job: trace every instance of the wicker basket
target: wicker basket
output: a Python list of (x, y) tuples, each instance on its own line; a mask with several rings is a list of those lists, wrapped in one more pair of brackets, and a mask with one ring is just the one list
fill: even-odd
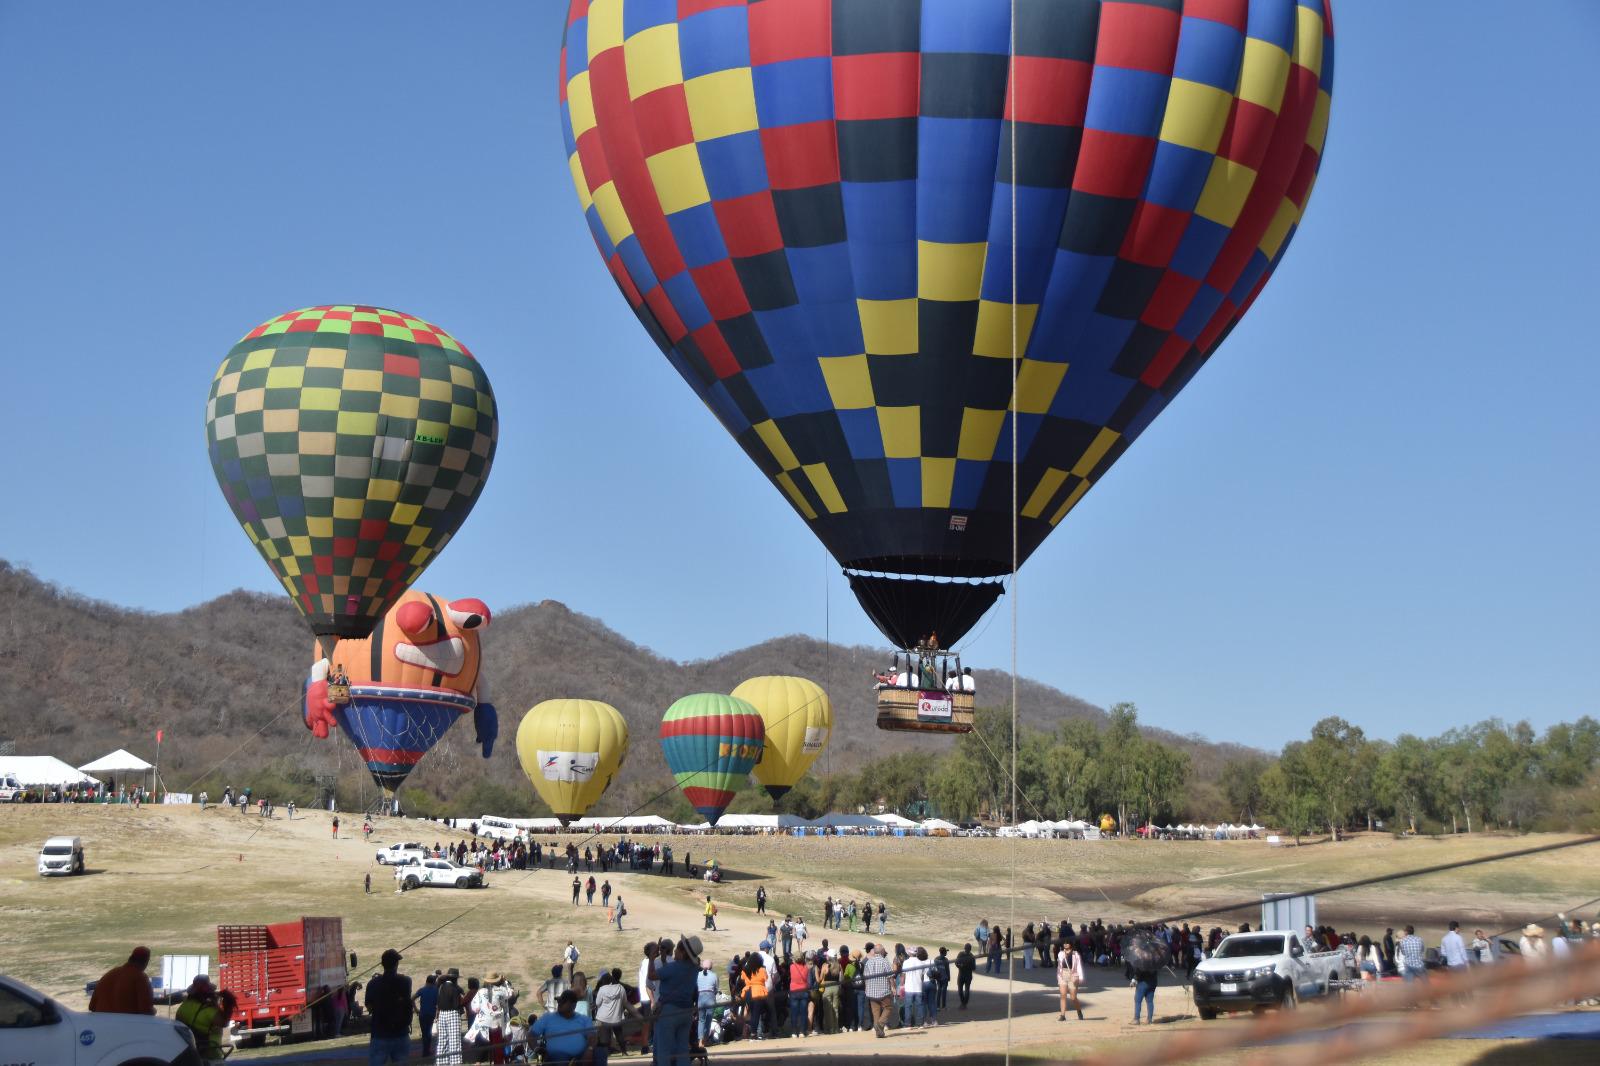
[[(972, 731), (974, 714), (974, 696), (970, 693), (949, 693), (908, 689), (887, 688), (877, 692), (877, 724), (880, 729), (895, 731), (910, 731), (940, 733), (966, 733)], [(948, 700), (949, 706), (948, 718), (941, 713), (942, 706), (930, 713), (923, 703), (925, 698), (937, 706)]]

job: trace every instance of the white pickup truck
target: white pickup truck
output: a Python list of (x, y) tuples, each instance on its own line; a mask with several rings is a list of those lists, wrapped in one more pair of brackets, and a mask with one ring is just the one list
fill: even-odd
[(399, 864), (395, 872), (395, 879), (403, 889), (408, 890), (426, 886), (464, 888), (481, 888), (487, 886), (482, 872), (474, 867), (460, 866), (447, 860), (430, 858), (422, 861), (411, 860)]
[(1194, 972), (1192, 986), (1195, 1005), (1202, 1020), (1213, 1020), (1219, 1013), (1263, 1009), (1267, 1007), (1294, 1008), (1299, 1000), (1329, 994), (1338, 982), (1345, 979), (1346, 960), (1343, 951), (1307, 952), (1298, 934), (1291, 931), (1258, 931), (1227, 936), (1212, 955), (1200, 963)]
[(71, 1010), (14, 979), (0, 975), (0, 1051), (0, 1063), (45, 1066), (202, 1066), (190, 1029), (163, 1017), (107, 1013), (90, 1013)]

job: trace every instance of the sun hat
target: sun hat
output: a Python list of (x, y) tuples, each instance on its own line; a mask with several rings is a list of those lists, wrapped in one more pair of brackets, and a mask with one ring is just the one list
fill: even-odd
[(1540, 926), (1531, 923), (1523, 928), (1523, 935), (1532, 937), (1535, 936), (1542, 936), (1545, 932)]
[(492, 971), (485, 976), (484, 984), (492, 985), (496, 984), (503, 980), (502, 975), (497, 971)]

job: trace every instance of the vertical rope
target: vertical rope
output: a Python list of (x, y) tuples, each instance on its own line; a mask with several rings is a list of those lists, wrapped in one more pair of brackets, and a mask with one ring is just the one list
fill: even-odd
[[(1011, 696), (1011, 825), (1017, 825), (1018, 788), (1016, 776), (1018, 723), (1017, 700), (1018, 631), (1017, 584), (1019, 527), (1018, 438), (1018, 403), (1017, 390), (1019, 349), (1018, 320), (1017, 238), (1016, 53), (1016, 0), (1010, 1), (1009, 93), (1011, 104), (1009, 117), (1011, 274), (1010, 326), (1011, 338), (1011, 523), (1012, 527), (1011, 588)], [(1007, 943), (1007, 1007), (1005, 1063), (1010, 1066), (1014, 1009), (1014, 954)], [(1011, 837), (1009, 849), (1009, 911), (1007, 935), (1012, 936), (1016, 922), (1017, 838)]]
[[(830, 555), (825, 545), (822, 552), (823, 566), (825, 620), (825, 640), (823, 676), (827, 679), (831, 658), (831, 590), (829, 581), (830, 577)], [(823, 747), (824, 773), (832, 773), (831, 755), (831, 743)]]

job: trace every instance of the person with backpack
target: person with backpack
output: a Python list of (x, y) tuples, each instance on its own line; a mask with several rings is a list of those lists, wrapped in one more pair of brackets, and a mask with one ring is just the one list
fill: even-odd
[(374, 1066), (395, 1062), (403, 1062), (409, 1057), (410, 1047), (409, 1035), (413, 1014), (411, 979), (397, 972), (403, 956), (391, 947), (381, 955), (382, 972), (367, 984), (364, 1002), (371, 1021), (371, 1033), (369, 1045), (369, 1062)]
[(941, 946), (938, 950), (937, 957), (932, 961), (931, 972), (935, 988), (930, 1000), (931, 1006), (930, 1013), (936, 1017), (938, 1012), (947, 1008), (947, 994), (951, 971), (950, 961), (948, 957), (948, 948)]

